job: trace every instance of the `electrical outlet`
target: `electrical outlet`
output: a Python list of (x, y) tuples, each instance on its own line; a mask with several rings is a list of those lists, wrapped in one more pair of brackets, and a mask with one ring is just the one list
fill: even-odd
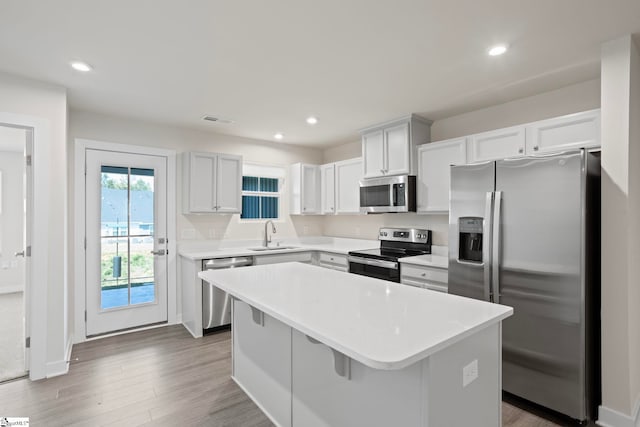
[(306, 224), (303, 228), (303, 233), (304, 235), (308, 235), (309, 229), (309, 228)]
[(214, 239), (216, 238), (216, 229), (209, 229), (209, 238)]
[(470, 363), (463, 368), (463, 387), (467, 386), (471, 383), (478, 378), (478, 360), (476, 359)]

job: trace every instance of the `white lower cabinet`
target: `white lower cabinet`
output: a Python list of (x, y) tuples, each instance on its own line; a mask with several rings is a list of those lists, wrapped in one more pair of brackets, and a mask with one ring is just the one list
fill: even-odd
[(335, 355), (331, 348), (319, 342), (310, 340), (302, 333), (292, 329), (292, 425), (309, 427), (322, 426), (418, 426), (424, 425), (419, 408), (423, 405), (422, 363), (418, 362), (401, 370), (380, 370), (370, 368), (354, 360), (345, 359), (349, 367), (349, 375), (343, 377), (337, 373), (335, 367)]
[(448, 293), (448, 270), (443, 268), (432, 267), (412, 265), (405, 263), (401, 263), (400, 269), (401, 283), (407, 285)]
[(312, 252), (294, 252), (296, 253), (272, 254), (254, 256), (254, 265), (261, 265), (281, 263), (290, 262), (297, 262), (312, 263)]
[(337, 254), (328, 252), (318, 252), (317, 257), (317, 261), (315, 264), (325, 268), (328, 268), (340, 271), (348, 272), (348, 261), (346, 255)]
[(254, 309), (244, 302), (234, 299), (233, 304), (233, 342), (232, 375), (235, 380), (253, 400), (260, 403), (261, 409), (279, 426), (291, 426), (291, 328), (279, 321)]

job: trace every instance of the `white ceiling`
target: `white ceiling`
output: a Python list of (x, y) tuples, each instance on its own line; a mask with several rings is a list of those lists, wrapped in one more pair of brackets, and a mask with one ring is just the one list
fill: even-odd
[[(411, 113), (437, 119), (598, 77), (601, 43), (627, 34), (640, 32), (640, 1), (636, 0), (323, 0), (319, 1), (297, 0), (109, 0), (2, 0), (0, 11), (0, 70), (66, 86), (70, 107), (267, 140), (278, 130), (285, 134), (284, 142), (324, 147), (357, 139), (357, 129)], [(511, 48), (503, 57), (487, 57), (486, 48), (497, 42), (507, 42)], [(96, 69), (83, 75), (69, 69), (69, 60), (83, 59)], [(200, 120), (207, 113), (236, 121), (232, 124), (214, 124)], [(311, 113), (320, 119), (313, 128), (303, 121)]]

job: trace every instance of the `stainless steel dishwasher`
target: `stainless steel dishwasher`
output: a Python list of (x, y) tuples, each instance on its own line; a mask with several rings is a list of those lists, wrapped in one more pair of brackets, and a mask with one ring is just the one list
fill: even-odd
[[(231, 322), (231, 308), (230, 299), (227, 293), (204, 281), (202, 283), (202, 296), (203, 306), (202, 310), (203, 318), (203, 328), (206, 333), (209, 330), (216, 330), (229, 325)], [(253, 257), (247, 257), (219, 258), (217, 259), (203, 260), (203, 270), (213, 270), (251, 266), (253, 263)]]

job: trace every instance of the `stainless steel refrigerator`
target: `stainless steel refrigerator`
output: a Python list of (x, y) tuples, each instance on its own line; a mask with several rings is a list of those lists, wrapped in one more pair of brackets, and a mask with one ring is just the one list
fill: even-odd
[(554, 155), (508, 159), (477, 164), (451, 167), (450, 215), (449, 220), (449, 293), (503, 304), (514, 308), (514, 315), (503, 322), (503, 390), (509, 393), (581, 421), (595, 418), (595, 410), (600, 400), (599, 345), (600, 257), (600, 168), (599, 153), (582, 149)]

